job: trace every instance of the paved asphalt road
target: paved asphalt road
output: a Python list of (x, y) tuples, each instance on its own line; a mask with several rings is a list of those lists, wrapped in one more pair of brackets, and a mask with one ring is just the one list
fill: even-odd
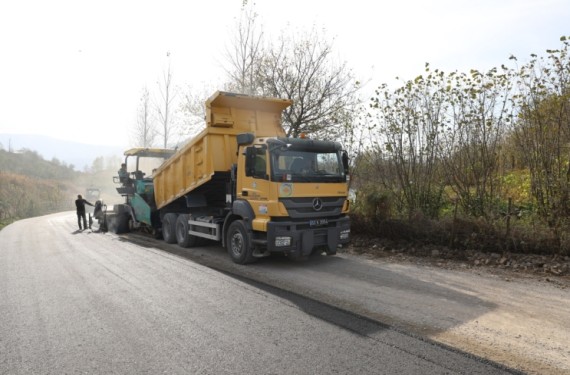
[[(67, 212), (17, 222), (0, 231), (0, 374), (275, 374), (499, 374), (513, 372), (499, 366), (396, 330), (389, 326), (276, 287), (250, 280), (246, 273), (242, 276), (213, 269), (178, 254), (150, 246), (141, 246), (116, 235), (76, 230), (75, 214)], [(301, 265), (296, 273), (310, 272)]]

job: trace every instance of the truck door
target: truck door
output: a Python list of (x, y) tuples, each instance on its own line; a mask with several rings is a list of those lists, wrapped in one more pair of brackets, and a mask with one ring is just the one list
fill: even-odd
[(239, 180), (237, 186), (238, 187), (237, 196), (249, 201), (257, 218), (261, 216), (267, 216), (268, 212), (269, 182), (269, 173), (267, 153), (267, 146), (251, 146), (245, 149), (245, 160), (244, 177), (241, 182)]

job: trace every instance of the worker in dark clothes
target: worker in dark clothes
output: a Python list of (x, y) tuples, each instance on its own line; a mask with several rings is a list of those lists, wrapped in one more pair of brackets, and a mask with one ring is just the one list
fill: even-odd
[(88, 228), (87, 224), (85, 206), (86, 204), (91, 206), (95, 206), (93, 204), (84, 199), (83, 199), (82, 195), (78, 195), (78, 197), (75, 201), (77, 215), (78, 221), (79, 230), (82, 230), (82, 227), (81, 222), (83, 222), (83, 229), (87, 229)]
[(128, 185), (129, 183), (129, 174), (127, 171), (127, 167), (125, 163), (122, 163), (120, 169), (118, 170), (119, 180), (124, 186)]

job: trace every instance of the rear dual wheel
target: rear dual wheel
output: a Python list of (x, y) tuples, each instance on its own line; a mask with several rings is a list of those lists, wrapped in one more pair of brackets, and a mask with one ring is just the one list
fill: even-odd
[(186, 248), (196, 246), (198, 242), (198, 237), (189, 234), (189, 224), (188, 222), (189, 218), (189, 214), (180, 214), (176, 220), (175, 228), (176, 240), (179, 246)]
[(168, 213), (163, 216), (162, 222), (162, 234), (165, 242), (170, 244), (177, 243), (176, 233), (176, 229), (177, 215), (173, 213)]

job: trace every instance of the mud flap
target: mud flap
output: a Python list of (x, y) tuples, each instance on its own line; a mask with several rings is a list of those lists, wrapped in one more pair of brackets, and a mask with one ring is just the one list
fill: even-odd
[(337, 248), (339, 244), (339, 229), (337, 228), (329, 228), (327, 236), (327, 243), (328, 249), (327, 254), (332, 255), (336, 254)]

